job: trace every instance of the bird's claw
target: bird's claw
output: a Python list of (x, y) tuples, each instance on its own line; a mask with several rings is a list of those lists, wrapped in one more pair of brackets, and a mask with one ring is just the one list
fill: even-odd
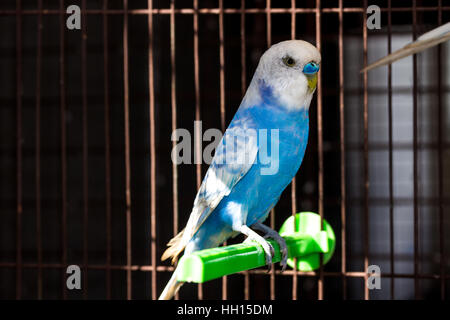
[(244, 243), (253, 240), (255, 241), (262, 246), (265, 253), (265, 261), (268, 268), (268, 273), (271, 271), (272, 267), (272, 261), (274, 254), (275, 256), (275, 251), (272, 245), (267, 241), (263, 238), (259, 236), (258, 237), (254, 237), (251, 235), (247, 237), (247, 238), (244, 242)]
[(264, 240), (265, 239), (271, 238), (277, 242), (280, 248), (281, 255), (281, 259), (280, 264), (282, 268), (280, 272), (284, 272), (287, 266), (287, 262), (288, 254), (287, 246), (285, 240), (275, 231), (270, 229), (264, 236)]
[(280, 262), (281, 268), (282, 266), (281, 272), (284, 272), (286, 270), (287, 264), (287, 258), (288, 254), (287, 249), (286, 247), (285, 249), (281, 250), (282, 256), (282, 260)]
[(275, 251), (272, 245), (268, 242), (266, 242), (269, 248), (270, 252), (270, 254), (269, 255), (265, 249), (266, 257), (266, 263), (268, 270), (267, 268), (267, 273), (270, 273), (272, 269), (272, 261), (275, 254)]

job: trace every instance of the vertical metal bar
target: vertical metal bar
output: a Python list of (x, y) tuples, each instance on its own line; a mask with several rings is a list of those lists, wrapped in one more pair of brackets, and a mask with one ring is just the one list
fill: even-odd
[[(297, 211), (297, 206), (296, 189), (296, 178), (294, 177), (291, 183), (291, 199), (292, 215), (295, 215)], [(296, 276), (298, 275), (294, 274), (294, 278), (298, 277)]]
[[(276, 289), (275, 284), (276, 286), (275, 279), (275, 266), (272, 264), (270, 275), (270, 298), (271, 300), (275, 300), (276, 298), (276, 296), (275, 291)], [(271, 211), (270, 216), (270, 224), (272, 229), (275, 229), (275, 210), (274, 207)]]
[(153, 31), (153, 13), (152, 15), (153, 4), (153, 0), (148, 0), (148, 8), (150, 12), (148, 16), (149, 52), (148, 56), (149, 78), (149, 98), (150, 102), (149, 107), (150, 133), (150, 169), (151, 197), (151, 210), (150, 214), (151, 224), (151, 251), (152, 277), (151, 281), (152, 287), (152, 299), (157, 299), (156, 284), (156, 278), (157, 274), (156, 265), (157, 261), (156, 256), (156, 181), (156, 153), (155, 130), (155, 104), (154, 81), (153, 49), (154, 32)]
[[(225, 126), (226, 115), (225, 110), (225, 63), (224, 40), (224, 21), (223, 0), (219, 0), (219, 37), (220, 47), (219, 51), (220, 73), (219, 78), (220, 76), (220, 111), (221, 127), (223, 133), (226, 127)], [(227, 299), (227, 275), (222, 278), (222, 299), (225, 300)]]
[[(413, 175), (414, 209), (414, 284), (415, 298), (420, 299), (418, 271), (419, 273), (419, 220), (418, 197), (418, 157), (417, 153), (418, 147), (418, 132), (417, 113), (418, 109), (417, 94), (417, 56), (413, 54)], [(416, 4), (416, 0), (413, 0), (413, 8), (412, 12), (413, 16), (413, 40), (415, 40), (417, 32), (416, 27), (417, 21)]]
[(16, 100), (16, 118), (16, 135), (17, 143), (16, 148), (17, 170), (16, 175), (17, 189), (16, 226), (16, 299), (21, 300), (22, 276), (22, 214), (23, 210), (22, 197), (22, 94), (23, 90), (22, 85), (22, 15), (21, 0), (16, 1)]
[[(393, 175), (393, 131), (392, 88), (392, 67), (390, 63), (388, 66), (388, 119), (389, 151), (389, 200), (390, 240), (390, 270), (391, 274), (394, 274), (394, 205)], [(388, 0), (388, 54), (390, 54), (392, 49), (392, 23), (391, 4), (391, 0)], [(391, 276), (391, 299), (395, 299), (395, 278)]]
[(83, 155), (83, 229), (84, 227), (83, 236), (83, 261), (84, 265), (83, 280), (83, 298), (86, 299), (88, 291), (88, 213), (88, 141), (87, 96), (87, 73), (86, 69), (87, 59), (86, 47), (87, 35), (86, 27), (87, 25), (86, 4), (86, 0), (82, 0), (82, 23), (81, 56), (81, 70), (82, 92), (82, 115)]
[(246, 15), (245, 10), (245, 0), (241, 0), (241, 6), (240, 11), (241, 9), (240, 18), (241, 18), (240, 25), (241, 50), (241, 86), (242, 94), (245, 94), (247, 87), (246, 82), (246, 45), (245, 24), (245, 20), (246, 22), (245, 15)]
[(112, 207), (111, 202), (111, 153), (110, 149), (111, 145), (110, 140), (110, 114), (109, 91), (108, 78), (109, 80), (108, 63), (108, 17), (106, 11), (108, 7), (108, 0), (104, 0), (103, 3), (103, 66), (104, 76), (104, 108), (105, 140), (105, 179), (106, 221), (106, 293), (106, 297), (109, 301), (111, 298), (111, 222), (111, 211)]
[[(298, 298), (298, 275), (297, 262), (297, 258), (294, 258), (294, 267), (292, 279), (292, 300), (297, 300)], [(297, 212), (297, 208), (296, 189), (296, 178), (294, 177), (291, 183), (291, 201), (292, 209), (291, 213), (294, 217)], [(294, 225), (294, 230), (296, 230), (298, 226)]]
[(125, 166), (126, 184), (125, 188), (126, 204), (126, 238), (127, 282), (127, 299), (131, 301), (132, 295), (132, 284), (131, 263), (132, 259), (131, 244), (131, 196), (130, 187), (131, 189), (130, 180), (131, 171), (130, 164), (130, 144), (129, 121), (129, 91), (128, 68), (128, 0), (124, 0), (123, 3), (124, 10), (123, 31), (123, 69), (124, 75), (124, 113), (125, 157)]
[[(241, 90), (243, 97), (245, 94), (247, 85), (246, 84), (246, 45), (245, 40), (246, 42), (245, 31), (245, 0), (241, 0), (240, 17), (240, 28), (241, 50)], [(244, 274), (244, 299), (249, 301), (250, 295), (249, 289), (250, 285), (250, 275), (247, 270)]]
[(345, 154), (345, 120), (344, 97), (344, 70), (343, 37), (343, 0), (339, 0), (339, 43), (339, 102), (340, 124), (340, 178), (341, 182), (340, 189), (341, 228), (341, 267), (343, 291), (343, 299), (345, 300), (347, 296), (346, 262), (346, 187)]
[[(194, 65), (195, 99), (195, 120), (199, 122), (201, 118), (200, 113), (200, 94), (199, 71), (199, 54), (198, 45), (199, 39), (198, 30), (198, 0), (193, 0), (193, 6), (194, 12), (193, 19), (194, 41)], [(199, 132), (199, 126), (195, 126), (195, 136), (198, 138), (195, 142), (195, 152), (199, 160), (196, 166), (196, 171), (197, 189), (199, 189), (201, 184), (201, 140), (200, 142), (201, 132)], [(203, 299), (203, 287), (201, 283), (198, 286), (198, 299), (201, 300)]]
[(224, 19), (223, 0), (219, 0), (219, 30), (220, 52), (220, 108), (221, 128), (223, 132), (225, 129), (226, 112), (225, 111), (225, 61), (224, 42)]
[[(62, 265), (67, 266), (67, 164), (66, 141), (66, 107), (65, 84), (65, 11), (64, 0), (60, 0), (59, 15), (60, 33), (59, 37), (60, 45), (59, 59), (60, 83), (60, 114), (61, 136), (61, 179), (62, 187), (61, 185), (62, 201), (61, 233), (62, 239)], [(62, 292), (63, 300), (67, 298), (66, 284), (65, 279), (65, 272), (63, 267), (61, 274), (62, 282)]]
[(36, 127), (35, 135), (36, 151), (35, 163), (36, 173), (36, 185), (35, 189), (36, 199), (36, 235), (37, 257), (37, 298), (42, 300), (42, 258), (41, 223), (41, 167), (40, 163), (41, 151), (41, 94), (41, 73), (42, 43), (42, 0), (38, 0), (38, 7), (37, 38), (36, 69), (36, 117), (35, 121)]
[(267, 47), (269, 48), (271, 45), (271, 5), (271, 0), (266, 0), (266, 16), (267, 26), (266, 31)]
[[(363, 74), (363, 85), (364, 91), (363, 95), (364, 107), (363, 111), (364, 125), (364, 270), (365, 274), (364, 281), (364, 296), (365, 300), (369, 300), (369, 293), (367, 283), (367, 276), (369, 252), (369, 229), (368, 225), (369, 215), (369, 205), (368, 201), (369, 195), (369, 165), (368, 124), (368, 75), (366, 70)], [(363, 60), (364, 66), (367, 66), (367, 27), (366, 29), (367, 14), (366, 10), (363, 10)], [(367, 8), (367, 0), (364, 0), (364, 8)]]
[[(173, 133), (177, 128), (177, 112), (176, 89), (176, 65), (175, 52), (176, 54), (175, 37), (176, 26), (175, 17), (175, 0), (171, 0), (170, 5), (170, 39), (171, 61), (171, 116), (172, 114), (171, 123)], [(174, 237), (178, 232), (179, 225), (178, 216), (178, 172), (178, 168), (176, 162), (172, 162), (173, 191), (173, 231)], [(172, 143), (172, 149), (176, 148), (177, 141), (173, 140)], [(175, 296), (175, 299), (178, 300), (179, 296), (178, 291)]]
[(296, 4), (295, 0), (291, 0), (291, 39), (295, 40), (296, 36), (296, 11), (295, 13), (296, 8)]
[[(437, 51), (438, 59), (438, 70), (437, 74), (438, 80), (438, 110), (437, 114), (438, 128), (438, 169), (439, 183), (438, 187), (439, 207), (439, 224), (440, 232), (439, 230), (440, 237), (439, 241), (440, 251), (440, 287), (441, 299), (445, 301), (445, 270), (446, 266), (445, 263), (446, 259), (445, 252), (444, 216), (443, 199), (443, 174), (442, 131), (442, 82), (442, 69), (441, 71), (442, 63), (442, 46), (438, 45)], [(442, 25), (442, 0), (438, 0), (438, 25)]]
[[(320, 70), (318, 74), (317, 89), (317, 123), (318, 145), (318, 194), (319, 192), (318, 200), (319, 216), (320, 214), (322, 227), (323, 227), (324, 204), (323, 197), (323, 144), (322, 121), (322, 89), (321, 74)], [(316, 0), (316, 13), (315, 17), (316, 29), (316, 41), (317, 49), (321, 52), (321, 4), (320, 0)], [(323, 282), (324, 278), (323, 271), (323, 255), (321, 255), (320, 260), (320, 264), (318, 284), (318, 299), (321, 300), (323, 299)]]
[[(293, 41), (296, 37), (296, 11), (295, 13), (296, 5), (296, 0), (291, 0), (291, 38)], [(298, 282), (297, 263), (297, 259), (294, 259), (294, 271), (292, 279), (292, 299), (297, 301)], [(297, 211), (296, 184), (296, 178), (294, 177), (291, 183), (291, 197), (292, 215), (295, 215)], [(293, 227), (296, 228), (296, 226)]]
[[(271, 0), (266, 0), (266, 21), (267, 26), (266, 29), (266, 33), (267, 47), (269, 48), (271, 45)], [(273, 264), (272, 267), (270, 275), (270, 298), (271, 300), (275, 300), (275, 269)], [(275, 227), (275, 211), (274, 207), (271, 211), (270, 216), (270, 224), (272, 229), (276, 228)]]
[[(199, 70), (199, 52), (198, 48), (199, 42), (199, 38), (198, 31), (199, 33), (198, 24), (198, 0), (193, 0), (194, 12), (193, 19), (194, 41), (194, 71), (195, 93), (195, 121), (201, 121), (200, 96)], [(196, 174), (197, 188), (199, 188), (201, 184), (201, 163), (196, 163)], [(200, 159), (201, 155), (200, 144), (202, 142), (198, 141), (200, 136), (200, 132), (196, 132), (197, 139), (196, 144), (195, 152), (197, 153), (197, 159)]]

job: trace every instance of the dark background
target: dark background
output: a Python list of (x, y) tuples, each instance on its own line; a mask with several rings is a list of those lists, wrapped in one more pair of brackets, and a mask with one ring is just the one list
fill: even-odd
[[(124, 131), (123, 15), (119, 14), (108, 15), (108, 57), (109, 117), (105, 117), (103, 53), (103, 15), (90, 13), (85, 21), (87, 36), (87, 78), (88, 224), (84, 224), (83, 141), (81, 31), (64, 29), (65, 83), (65, 114), (67, 171), (67, 263), (82, 265), (85, 234), (88, 242), (88, 261), (90, 265), (103, 265), (106, 260), (105, 121), (110, 124), (111, 176), (111, 264), (126, 266), (126, 231)], [(22, 15), (21, 49), (22, 85), (21, 168), (17, 161), (17, 16), (5, 12), (16, 8), (16, 1), (2, 1), (0, 5), (0, 175), (0, 262), (5, 264), (0, 269), (0, 299), (16, 298), (17, 212), (18, 169), (22, 172), (21, 178), (23, 211), (21, 223), (22, 258), (25, 266), (37, 263), (36, 189), (36, 94), (37, 14)], [(61, 263), (62, 242), (62, 175), (60, 61), (60, 27), (58, 14), (44, 14), (42, 33), (40, 141), (40, 186), (42, 259), (45, 264), (54, 265)], [(151, 265), (150, 212), (149, 97), (148, 68), (148, 15), (133, 15), (128, 17), (130, 130), (132, 266)], [(156, 242), (158, 265), (169, 265), (158, 260), (173, 234), (173, 222), (171, 142), (170, 57), (170, 16), (156, 14), (153, 21), (154, 29), (156, 168)], [(336, 254), (325, 267), (325, 271), (339, 271), (341, 266), (340, 211), (338, 14), (324, 12), (321, 17), (324, 166), (324, 216), (333, 227), (337, 236)], [(220, 128), (219, 47), (219, 27), (217, 14), (199, 14), (200, 103), (203, 128)], [(195, 104), (192, 14), (176, 14), (176, 71), (177, 127), (193, 131)], [(230, 121), (242, 98), (241, 80), (240, 14), (224, 14), (225, 84), (226, 124)], [(305, 158), (297, 177), (297, 211), (318, 211), (317, 96), (310, 107), (310, 138)], [(265, 14), (247, 14), (245, 27), (246, 37), (246, 82), (250, 81), (261, 55), (267, 47)], [(182, 165), (178, 167), (180, 228), (186, 223), (196, 192), (196, 165)], [(60, 267), (50, 267), (43, 270), (42, 298), (62, 299), (62, 273), (66, 270)], [(87, 279), (83, 284), (89, 299), (106, 297), (106, 270), (89, 268)], [(132, 297), (136, 299), (151, 299), (151, 271), (132, 271)], [(297, 14), (296, 37), (316, 44), (315, 13)], [(272, 43), (290, 39), (291, 23), (290, 14), (272, 14)], [(37, 299), (37, 267), (28, 266), (22, 271), (21, 298)], [(250, 298), (265, 299), (270, 297), (270, 275), (257, 274), (250, 277)], [(362, 36), (364, 22), (361, 13), (344, 13), (344, 34)], [(111, 298), (126, 299), (126, 270), (112, 270)], [(299, 277), (299, 299), (317, 299), (317, 277)], [(278, 229), (292, 211), (289, 186), (276, 207), (275, 225)], [(292, 277), (277, 275), (275, 279), (275, 295), (277, 299), (292, 299)], [(341, 299), (343, 290), (341, 277), (325, 277), (324, 294), (325, 299)], [(236, 299), (245, 297), (243, 275), (228, 276), (228, 297)], [(411, 29), (412, 12), (394, 12), (393, 17), (393, 31)], [(437, 11), (417, 13), (419, 34), (437, 24)], [(204, 298), (221, 298), (221, 279), (204, 284)], [(363, 278), (350, 278), (347, 282), (361, 288), (348, 293), (350, 298), (363, 299)], [(180, 298), (197, 297), (196, 285), (184, 285)], [(157, 272), (157, 291), (159, 295), (171, 272)], [(347, 261), (362, 261), (364, 251), (348, 249)], [(129, 1), (129, 10), (147, 8), (147, 1)], [(246, 8), (265, 8), (266, 1), (246, 1)], [(59, 1), (43, 1), (43, 9), (59, 9)], [(23, 10), (37, 9), (37, 1), (22, 1)], [(200, 8), (217, 8), (217, 1), (200, 1)], [(297, 1), (297, 7), (315, 8), (315, 1)], [(224, 8), (240, 8), (240, 1), (225, 0)], [(88, 1), (87, 9), (101, 9), (103, 1)], [(108, 9), (122, 9), (122, 1), (109, 0)], [(272, 1), (272, 7), (291, 7), (291, 1)], [(169, 8), (170, 1), (154, 1), (153, 8)], [(176, 8), (192, 8), (192, 1), (176, 1)], [(344, 7), (360, 7), (363, 1), (344, 1)], [(393, 6), (410, 7), (413, 1), (393, 1)], [(338, 1), (322, 1), (322, 8), (337, 7)], [(83, 298), (83, 291), (68, 292), (68, 298)], [(434, 6), (438, 1), (416, 1), (421, 6)], [(66, 1), (64, 5), (76, 4), (82, 6), (80, 1)], [(448, 11), (443, 11), (443, 21), (449, 21)], [(388, 1), (370, 1), (384, 7)], [(430, 297), (439, 295), (439, 285)], [(384, 28), (387, 15), (383, 11), (382, 18)], [(368, 34), (387, 32), (385, 28)], [(207, 165), (202, 165), (202, 173), (206, 173)], [(361, 58), (364, 52), (354, 52)]]

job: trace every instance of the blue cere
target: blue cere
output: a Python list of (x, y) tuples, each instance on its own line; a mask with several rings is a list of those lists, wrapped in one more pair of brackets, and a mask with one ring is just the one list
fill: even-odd
[(319, 65), (314, 62), (309, 62), (311, 63), (306, 64), (303, 69), (303, 73), (308, 74), (314, 74), (318, 72), (319, 70)]

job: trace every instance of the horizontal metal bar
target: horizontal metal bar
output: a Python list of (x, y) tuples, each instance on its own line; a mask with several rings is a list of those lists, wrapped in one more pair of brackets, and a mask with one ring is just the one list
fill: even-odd
[[(437, 150), (441, 149), (441, 151), (450, 149), (450, 142), (441, 142), (441, 146), (438, 142), (420, 142), (418, 148), (419, 151), (429, 150)], [(372, 152), (374, 151), (389, 151), (389, 142), (373, 142), (368, 144)], [(412, 150), (412, 142), (397, 142), (392, 145), (393, 151), (405, 151)], [(41, 148), (42, 153), (47, 157), (59, 156), (59, 148), (55, 147), (46, 147)], [(104, 149), (101, 147), (92, 147), (88, 147), (89, 155), (101, 157), (104, 155)], [(346, 151), (359, 151), (363, 148), (363, 143), (347, 143), (345, 147)], [(72, 146), (67, 148), (67, 153), (69, 156), (78, 155), (82, 150), (82, 146)], [(34, 157), (35, 153), (34, 147), (24, 146), (22, 150), (24, 157)], [(331, 142), (324, 151), (324, 153), (339, 151), (339, 142)], [(147, 156), (150, 148), (138, 148), (134, 150), (134, 155), (139, 156)], [(12, 153), (16, 148), (12, 146), (0, 146), (0, 153)], [(111, 156), (118, 156), (122, 154), (122, 149), (118, 147), (111, 147)], [(311, 145), (309, 148), (313, 151), (315, 151), (315, 146)], [(191, 164), (184, 164), (187, 166)]]
[[(150, 265), (133, 265), (129, 266), (125, 265), (109, 265), (95, 264), (86, 266), (79, 264), (80, 268), (91, 270), (104, 270), (110, 267), (110, 270), (125, 271), (129, 270), (133, 271), (152, 272), (155, 268)], [(424, 274), (394, 273), (382, 273), (380, 278), (402, 278), (413, 279), (416, 277), (422, 279), (441, 279), (441, 274)], [(336, 272), (330, 272), (324, 271), (323, 274), (327, 277), (343, 277), (365, 278), (366, 273), (362, 271)], [(283, 272), (280, 270), (274, 270), (276, 275), (287, 276), (292, 276), (295, 272), (298, 276), (311, 277), (318, 277), (319, 273), (314, 271), (312, 272), (306, 272), (290, 270), (286, 270)], [(39, 266), (43, 269), (54, 269), (67, 268), (67, 265), (63, 265), (59, 263), (44, 263)], [(172, 266), (156, 266), (156, 272), (174, 272), (174, 267)], [(247, 270), (248, 274), (262, 274), (267, 275), (267, 270), (263, 269)], [(16, 268), (16, 263), (0, 262), (0, 268)], [(23, 263), (22, 268), (33, 269), (38, 268), (38, 264), (34, 263)], [(444, 279), (450, 279), (450, 274), (446, 274)], [(245, 275), (243, 271), (238, 274)]]
[[(316, 13), (316, 8), (272, 8), (268, 9), (264, 8), (247, 8), (242, 11), (240, 8), (229, 8), (227, 9), (223, 9), (223, 14), (240, 14), (243, 12), (246, 14), (275, 14), (310, 13)], [(122, 15), (126, 12), (130, 15), (146, 15), (150, 13), (155, 14), (169, 15), (172, 11), (170, 8), (164, 8), (162, 9), (154, 9), (150, 10), (146, 9), (131, 9), (126, 11), (122, 9), (110, 9), (106, 10), (98, 9), (90, 9), (86, 10), (85, 14), (111, 14)], [(181, 8), (179, 9), (175, 9), (175, 14), (188, 14), (192, 15), (196, 13), (201, 14), (220, 14), (220, 8), (203, 8), (196, 10), (189, 8)], [(26, 15), (33, 15), (42, 14), (46, 15), (59, 14), (62, 12), (57, 9), (45, 9), (41, 11), (33, 9), (34, 10), (22, 10), (19, 14)], [(412, 12), (414, 8), (408, 7), (401, 7), (397, 8), (380, 8), (382, 12)], [(362, 13), (366, 10), (361, 7), (342, 8), (343, 13)], [(419, 12), (430, 11), (436, 11), (439, 7), (416, 7), (415, 11)], [(341, 9), (335, 8), (322, 8), (320, 13), (339, 13)], [(14, 15), (18, 14), (16, 10), (0, 10), (0, 15)], [(450, 6), (445, 6), (440, 8), (443, 11), (450, 11)]]

